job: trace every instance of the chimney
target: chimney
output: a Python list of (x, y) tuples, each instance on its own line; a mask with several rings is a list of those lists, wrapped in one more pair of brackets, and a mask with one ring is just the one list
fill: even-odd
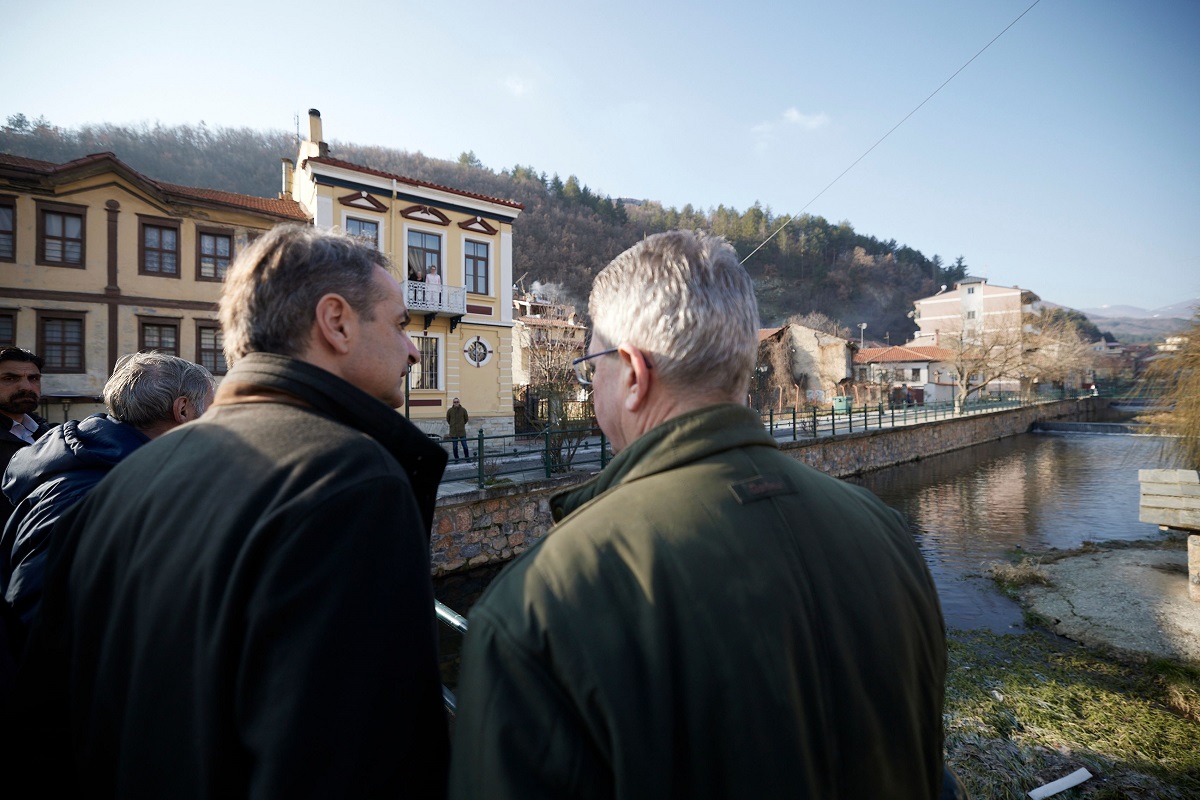
[(281, 171), (282, 187), (280, 195), (280, 199), (289, 199), (292, 195), (292, 179), (295, 166), (293, 161), (288, 158), (281, 158)]
[(328, 145), (323, 140), (322, 124), (320, 112), (316, 109), (309, 109), (309, 141), (318, 144), (318, 157), (328, 157)]

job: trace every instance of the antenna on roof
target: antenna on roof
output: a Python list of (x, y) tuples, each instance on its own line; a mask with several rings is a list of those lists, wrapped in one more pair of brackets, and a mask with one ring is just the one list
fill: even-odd
[(300, 118), (298, 112), (294, 114), (294, 121), (296, 130), (295, 135), (295, 146), (299, 148), (300, 140)]

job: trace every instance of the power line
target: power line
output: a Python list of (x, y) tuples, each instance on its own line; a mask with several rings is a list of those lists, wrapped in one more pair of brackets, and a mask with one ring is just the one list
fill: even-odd
[(801, 214), (826, 192), (936, 95), (950, 82), (1036, 6), (1041, 0), (1034, 0), (1034, 2), (940, 85), (919, 104), (907, 114), (819, 192), (814, 196), (795, 214), (791, 215), (748, 255), (740, 261), (743, 264), (768, 243), (800, 214)]

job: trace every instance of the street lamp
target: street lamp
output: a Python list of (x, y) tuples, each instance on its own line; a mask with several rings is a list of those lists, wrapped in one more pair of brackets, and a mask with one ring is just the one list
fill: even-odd
[(865, 340), (865, 328), (867, 327), (867, 323), (861, 322), (857, 325), (860, 329), (860, 349), (864, 348)]

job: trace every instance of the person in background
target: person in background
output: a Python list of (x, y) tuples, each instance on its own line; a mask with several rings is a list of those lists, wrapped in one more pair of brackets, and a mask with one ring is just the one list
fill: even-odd
[(720, 238), (683, 231), (653, 235), (616, 258), (595, 279), (588, 309), (594, 325), (588, 353), (575, 362), (579, 380), (593, 387), (595, 414), (616, 455), (596, 478), (551, 499), (556, 528), (500, 574), (470, 612), (459, 681), (451, 798), (528, 798), (935, 798), (943, 786), (943, 689), (947, 657), (939, 598), (922, 556), (903, 517), (865, 490), (825, 475), (784, 454), (753, 412), (742, 404), (756, 362), (758, 317), (753, 286), (734, 249)]
[(461, 442), (463, 453), (463, 458), (470, 460), (470, 454), (468, 448), (466, 426), (469, 421), (469, 414), (466, 408), (461, 405), (459, 398), (455, 397), (452, 401), (452, 405), (447, 411), (446, 418), (448, 425), (448, 438), (452, 443), (455, 463), (459, 462), (458, 448)]
[(436, 493), (448, 456), (399, 413), (407, 371), (420, 357), (406, 330), (410, 320), (401, 285), (374, 246), (338, 232), (291, 225), (273, 228), (243, 251), (227, 273), (218, 312), (230, 368), (204, 418), (140, 447), (65, 516), (52, 535), (42, 599), (17, 677), (12, 706), (18, 720), (4, 754), (22, 768), (5, 777), (12, 796), (189, 798), (440, 797), (445, 790), (449, 743), (440, 682), (429, 545)]
[[(0, 471), (1, 475), (14, 454), (23, 448), (31, 445), (53, 427), (45, 419), (34, 413), (41, 400), (41, 371), (44, 366), (44, 359), (29, 351), (18, 347), (5, 347), (0, 350), (0, 424)], [(14, 510), (9, 501), (0, 499), (0, 530)]]
[(3, 477), (2, 490), (15, 510), (0, 536), (0, 595), (27, 626), (40, 599), (45, 558), (51, 530), (62, 514), (88, 493), (119, 462), (147, 442), (184, 423), (198, 419), (212, 401), (216, 383), (207, 369), (178, 357), (156, 352), (142, 352), (120, 358), (103, 391), (107, 412), (55, 427), (31, 446), (17, 451)]
[(441, 278), (437, 271), (437, 266), (430, 266), (426, 273), (424, 281), (426, 285), (427, 301), (435, 305), (440, 307), (441, 303)]

